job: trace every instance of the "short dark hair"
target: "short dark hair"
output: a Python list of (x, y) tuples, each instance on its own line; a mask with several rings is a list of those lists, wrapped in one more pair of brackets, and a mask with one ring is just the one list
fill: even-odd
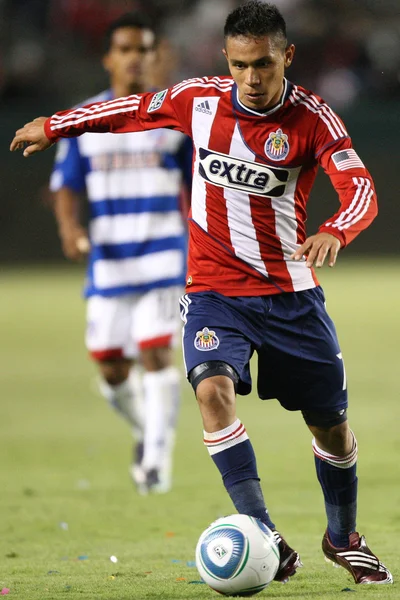
[(118, 29), (130, 27), (142, 30), (147, 29), (151, 31), (156, 35), (155, 32), (154, 27), (150, 19), (145, 14), (130, 12), (122, 15), (111, 23), (108, 27), (105, 33), (103, 46), (103, 50), (105, 54), (110, 50), (112, 43), (112, 39), (113, 35)]
[(249, 0), (232, 11), (227, 17), (224, 28), (224, 37), (249, 36), (249, 37), (260, 38), (268, 35), (275, 34), (281, 38), (285, 48), (287, 44), (286, 29), (286, 24), (282, 15), (276, 6), (259, 0)]

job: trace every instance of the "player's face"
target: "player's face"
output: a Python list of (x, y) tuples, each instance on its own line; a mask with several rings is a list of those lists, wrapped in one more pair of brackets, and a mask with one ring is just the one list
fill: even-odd
[(244, 36), (227, 37), (224, 52), (227, 59), (230, 72), (237, 85), (240, 101), (247, 107), (254, 110), (262, 110), (271, 107), (279, 101), (283, 87), (283, 80), (285, 68), (291, 64), (295, 48), (291, 45), (284, 49), (279, 37), (272, 35), (259, 38)]
[(109, 72), (111, 80), (113, 86), (124, 87), (128, 88), (135, 87), (139, 89), (144, 88), (146, 81), (146, 74), (152, 60), (155, 39), (152, 31), (148, 29), (142, 29), (131, 27), (124, 27), (116, 30), (113, 34), (110, 48), (103, 60), (104, 67)]

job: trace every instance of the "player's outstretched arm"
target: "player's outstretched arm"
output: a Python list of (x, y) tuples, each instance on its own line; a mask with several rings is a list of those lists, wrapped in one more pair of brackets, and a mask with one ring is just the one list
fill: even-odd
[(341, 244), (338, 238), (328, 233), (318, 233), (318, 234), (308, 237), (304, 243), (291, 256), (292, 260), (299, 261), (306, 255), (306, 266), (311, 268), (313, 266), (318, 267), (322, 267), (329, 253), (329, 266), (332, 267), (335, 265), (337, 257)]
[(121, 133), (134, 132), (164, 128), (169, 128), (191, 135), (191, 96), (187, 93), (180, 98), (181, 106), (177, 106), (177, 102), (172, 97), (173, 88), (157, 92), (150, 92), (118, 98), (109, 101), (90, 104), (77, 108), (58, 112), (49, 118), (41, 117), (27, 124), (21, 129), (17, 131), (10, 147), (11, 151), (22, 149), (25, 157), (46, 149), (61, 138), (77, 137), (85, 133)]
[(45, 150), (50, 147), (52, 143), (45, 134), (44, 124), (48, 117), (40, 117), (35, 119), (31, 122), (24, 125), (25, 126), (17, 131), (10, 145), (10, 150), (12, 151), (24, 149), (23, 154), (24, 157), (28, 157), (37, 152)]

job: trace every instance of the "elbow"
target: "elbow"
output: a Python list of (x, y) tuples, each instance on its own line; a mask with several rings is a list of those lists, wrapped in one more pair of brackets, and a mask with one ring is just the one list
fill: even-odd
[(370, 210), (371, 221), (372, 221), (377, 217), (378, 213), (378, 205), (377, 200), (376, 193), (374, 193), (372, 199)]

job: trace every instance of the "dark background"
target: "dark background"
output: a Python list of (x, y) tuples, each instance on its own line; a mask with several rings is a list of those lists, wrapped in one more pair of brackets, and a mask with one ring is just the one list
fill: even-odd
[[(222, 31), (226, 14), (240, 3), (235, 0), (147, 0), (143, 2), (127, 0), (0, 0), (0, 95), (1, 159), (0, 252), (2, 263), (56, 262), (62, 258), (51, 209), (47, 185), (55, 150), (24, 160), (20, 153), (9, 154), (8, 147), (15, 130), (36, 116), (47, 115), (70, 106), (107, 88), (107, 79), (100, 64), (102, 35), (109, 22), (128, 10), (141, 9), (152, 18), (160, 33), (173, 42), (178, 58), (177, 64), (170, 76), (170, 83), (192, 76), (228, 74), (225, 61), (220, 51), (223, 44)], [(320, 94), (344, 120), (358, 153), (374, 177), (379, 197), (379, 215), (372, 227), (361, 235), (345, 252), (350, 255), (399, 254), (399, 235), (400, 209), (398, 175), (400, 168), (400, 2), (391, 0), (276, 0), (286, 19), (289, 40), (297, 45), (295, 61), (288, 74), (288, 78)], [(308, 232), (313, 233), (319, 224), (337, 210), (337, 200), (328, 178), (320, 172), (309, 203)]]

